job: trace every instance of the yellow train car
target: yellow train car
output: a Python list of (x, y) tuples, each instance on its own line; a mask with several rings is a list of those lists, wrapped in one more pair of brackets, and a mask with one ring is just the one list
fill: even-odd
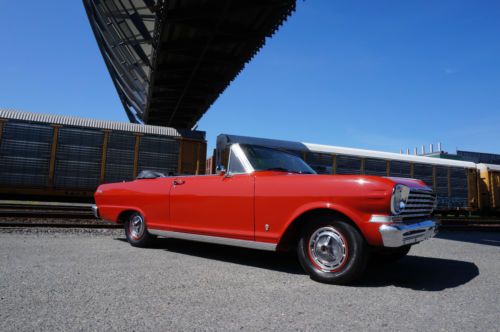
[(477, 168), (479, 172), (478, 182), (479, 194), (479, 206), (481, 211), (488, 212), (500, 212), (500, 165), (484, 164), (477, 164)]

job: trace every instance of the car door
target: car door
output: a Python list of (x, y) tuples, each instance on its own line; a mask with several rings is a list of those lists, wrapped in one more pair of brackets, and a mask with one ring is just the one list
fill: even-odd
[(250, 240), (254, 240), (254, 176), (247, 174), (236, 174), (231, 176), (223, 176), (217, 175), (186, 177), (178, 178), (173, 181), (170, 193), (170, 215), (169, 228), (175, 231), (194, 233), (215, 236), (229, 237)]
[(247, 240), (254, 240), (254, 176), (244, 171), (230, 152), (228, 170), (227, 174), (217, 175), (193, 176), (174, 178), (170, 192), (170, 215), (169, 228), (174, 231), (193, 233), (212, 236), (228, 237)]

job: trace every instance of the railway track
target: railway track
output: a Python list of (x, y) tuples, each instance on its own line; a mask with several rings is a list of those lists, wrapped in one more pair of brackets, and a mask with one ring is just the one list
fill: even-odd
[(91, 208), (91, 204), (81, 203), (73, 203), (51, 202), (29, 201), (0, 200), (0, 228), (75, 228), (108, 229), (119, 228), (122, 226), (96, 219), (94, 218)]
[(473, 216), (471, 217), (436, 217), (441, 223), (440, 228), (448, 230), (477, 230), (496, 231), (500, 231), (500, 218), (496, 217), (483, 217)]
[[(0, 200), (0, 228), (33, 228), (37, 227), (42, 228), (82, 228), (105, 229), (121, 228), (123, 226), (95, 219), (92, 213), (91, 204), (83, 203), (71, 203), (28, 201)], [(477, 230), (500, 231), (500, 218), (496, 217), (480, 217), (476, 216), (466, 217), (441, 216), (436, 218), (441, 221), (441, 229), (452, 230)]]
[(114, 224), (93, 224), (71, 223), (54, 222), (50, 223), (34, 223), (12, 222), (0, 222), (0, 228), (72, 228), (95, 229), (118, 229), (123, 227), (122, 225)]
[(0, 200), (0, 217), (29, 217), (52, 218), (67, 218), (90, 219), (94, 218), (91, 208), (91, 204), (81, 203), (42, 202), (36, 201), (20, 201)]

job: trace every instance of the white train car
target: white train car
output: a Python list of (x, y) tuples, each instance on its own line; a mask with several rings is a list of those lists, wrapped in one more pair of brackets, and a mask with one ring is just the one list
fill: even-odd
[(226, 147), (233, 143), (254, 144), (285, 150), (301, 156), (311, 167), (321, 174), (357, 174), (396, 177), (416, 178), (422, 180), (436, 192), (438, 199), (438, 206), (436, 211), (444, 213), (452, 211), (456, 213), (462, 213), (479, 210), (478, 182), (477, 177), (478, 172), (476, 164), (471, 162), (394, 153), (317, 144), (267, 139), (221, 134), (217, 140), (217, 164), (226, 162)]

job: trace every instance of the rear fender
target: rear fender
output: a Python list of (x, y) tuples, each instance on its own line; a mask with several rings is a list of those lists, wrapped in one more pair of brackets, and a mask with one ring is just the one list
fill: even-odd
[(147, 218), (143, 210), (135, 206), (126, 207), (120, 206), (106, 205), (97, 206), (99, 207), (99, 213), (101, 217), (101, 219), (117, 223), (121, 223), (120, 222), (119, 218), (122, 213), (128, 211), (133, 211), (138, 212), (142, 215), (144, 216), (146, 224), (147, 226)]

